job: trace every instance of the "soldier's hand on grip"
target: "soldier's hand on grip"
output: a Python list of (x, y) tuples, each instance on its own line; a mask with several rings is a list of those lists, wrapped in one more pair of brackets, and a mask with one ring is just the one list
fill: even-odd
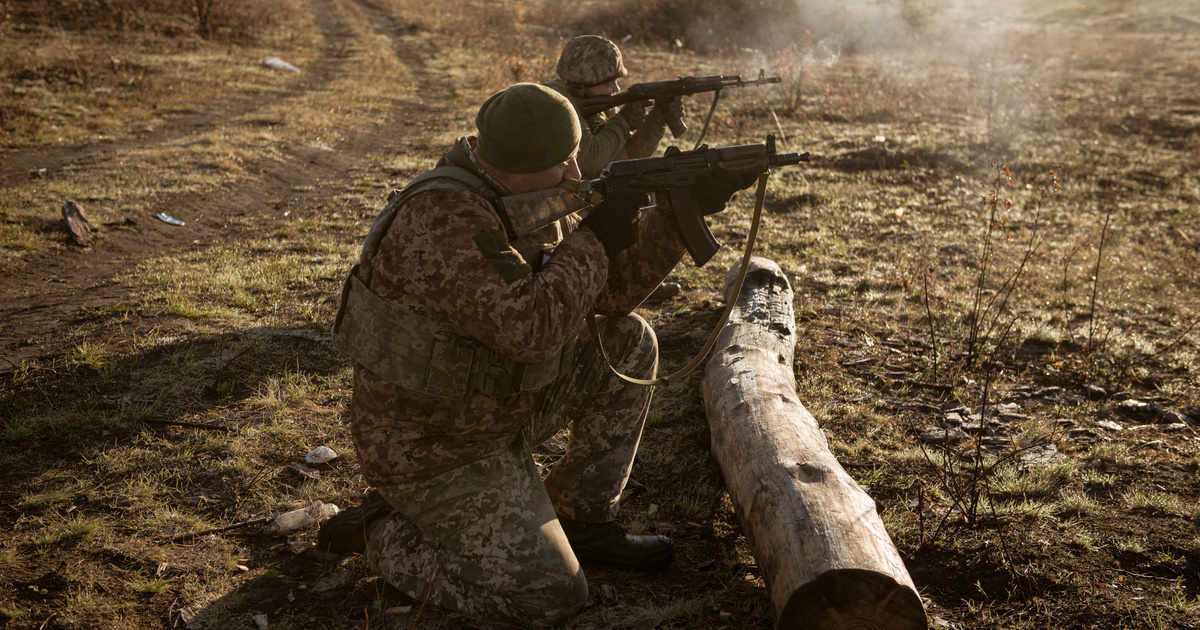
[(579, 228), (589, 228), (602, 243), (608, 256), (611, 257), (633, 245), (636, 240), (639, 212), (641, 207), (647, 204), (649, 200), (645, 193), (625, 190), (617, 192), (594, 206), (590, 212), (581, 222)]
[(716, 168), (698, 176), (692, 185), (692, 189), (698, 206), (702, 213), (706, 216), (723, 211), (726, 205), (735, 193), (751, 186), (758, 178), (758, 173), (738, 173), (722, 168)]
[(659, 111), (664, 121), (676, 119), (682, 119), (686, 113), (682, 101), (682, 97), (677, 95), (672, 97), (656, 99), (653, 107)]
[(619, 115), (625, 118), (628, 123), (631, 130), (635, 130), (641, 127), (645, 119), (646, 111), (646, 101), (635, 101), (627, 104), (619, 110)]

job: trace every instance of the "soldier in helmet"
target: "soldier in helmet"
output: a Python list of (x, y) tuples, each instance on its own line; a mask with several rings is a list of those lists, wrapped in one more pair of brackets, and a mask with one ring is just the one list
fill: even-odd
[[(396, 588), (414, 598), (478, 618), (542, 628), (558, 624), (584, 607), (588, 587), (580, 564), (632, 570), (662, 569), (673, 561), (674, 545), (667, 536), (627, 534), (615, 521), (648, 412), (652, 390), (614, 376), (591, 337), (580, 335), (587, 313), (598, 313), (600, 335), (613, 367), (634, 377), (653, 378), (658, 360), (655, 332), (633, 310), (682, 257), (685, 248), (668, 208), (642, 210), (645, 194), (614, 195), (597, 205), (581, 220), (569, 216), (521, 238), (509, 231), (508, 201), (579, 177), (580, 122), (568, 100), (547, 87), (524, 82), (502, 90), (485, 101), (476, 115), (477, 136), (456, 140), (434, 168), (391, 196), (366, 238), (362, 254), (347, 280), (333, 334), (334, 344), (353, 358), (352, 434), (364, 476), (376, 489), (362, 506), (346, 510), (322, 525), (317, 544), (326, 551), (365, 551), (368, 564)], [(721, 210), (741, 183), (738, 176), (720, 171), (695, 186), (706, 214)], [(543, 482), (529, 450), (567, 426), (572, 430), (567, 450)]]
[[(680, 96), (652, 104), (648, 102), (629, 103), (617, 111), (602, 112), (589, 118), (582, 118), (583, 128), (578, 161), (582, 175), (594, 179), (611, 161), (652, 156), (665, 133), (668, 117), (681, 117), (683, 113)], [(556, 67), (558, 78), (545, 84), (569, 99), (579, 115), (579, 100), (591, 96), (609, 96), (621, 90), (617, 80), (628, 75), (620, 50), (612, 41), (597, 35), (583, 35), (572, 39), (565, 44)]]
[[(598, 35), (582, 35), (569, 40), (564, 46), (556, 67), (558, 78), (544, 84), (566, 97), (573, 105), (582, 122), (582, 134), (577, 161), (583, 178), (595, 178), (611, 161), (648, 157), (654, 154), (664, 134), (669, 117), (680, 118), (684, 115), (680, 96), (651, 104), (647, 102), (632, 102), (615, 111), (611, 110), (583, 118), (579, 105), (580, 99), (595, 96), (609, 96), (621, 90), (617, 80), (628, 75), (621, 52), (614, 42)], [(674, 282), (663, 282), (649, 297), (649, 301), (662, 301), (677, 295), (681, 286)]]

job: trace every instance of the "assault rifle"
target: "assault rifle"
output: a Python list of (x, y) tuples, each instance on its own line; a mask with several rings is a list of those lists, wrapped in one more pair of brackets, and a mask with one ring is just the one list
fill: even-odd
[(686, 152), (672, 147), (662, 156), (612, 162), (597, 179), (581, 182), (580, 193), (595, 200), (595, 195), (606, 197), (619, 190), (634, 190), (649, 193), (665, 194), (692, 259), (697, 266), (702, 266), (721, 248), (709, 229), (695, 199), (691, 186), (702, 173), (721, 168), (741, 174), (761, 174), (775, 167), (791, 165), (809, 161), (809, 153), (776, 153), (775, 135), (768, 135), (764, 144), (750, 144), (711, 148), (705, 146)]
[[(633, 102), (684, 96), (704, 92), (718, 92), (718, 97), (721, 90), (727, 88), (740, 88), (782, 82), (781, 76), (766, 77), (761, 69), (758, 78), (750, 80), (743, 80), (740, 75), (720, 75), (682, 76), (675, 80), (642, 83), (631, 85), (627, 89), (608, 96), (597, 96), (585, 98), (580, 101), (580, 112), (586, 118), (611, 108)], [(674, 137), (678, 137), (688, 130), (682, 118), (672, 118), (667, 121)]]
[(768, 135), (765, 143), (709, 148), (705, 146), (686, 152), (671, 146), (663, 156), (616, 161), (609, 164), (595, 180), (571, 180), (558, 187), (545, 190), (502, 197), (498, 201), (509, 232), (523, 236), (581, 209), (598, 202), (617, 191), (632, 190), (663, 195), (667, 198), (692, 259), (697, 266), (703, 266), (721, 247), (709, 230), (690, 187), (702, 173), (721, 168), (742, 174), (761, 174), (775, 167), (791, 165), (809, 161), (809, 153), (776, 153), (775, 135)]

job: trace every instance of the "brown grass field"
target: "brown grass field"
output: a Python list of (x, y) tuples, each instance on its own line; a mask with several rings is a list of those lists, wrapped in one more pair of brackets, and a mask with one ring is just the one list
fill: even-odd
[[(874, 499), (920, 593), (932, 628), (1200, 628), (1200, 6), (1184, 0), (1029, 0), (1019, 3), (937, 0), (614, 2), (347, 0), (0, 0), (0, 532), (0, 629), (253, 628), (262, 614), (272, 629), (476, 628), (479, 623), (405, 601), (368, 570), (361, 557), (319, 553), (314, 527), (285, 538), (254, 524), (203, 534), (323, 500), (351, 507), (364, 493), (348, 428), (349, 365), (328, 343), (340, 285), (387, 193), (429, 167), (454, 138), (472, 133), (474, 111), (487, 95), (515, 81), (549, 80), (562, 42), (589, 31), (622, 40), (633, 83), (692, 74), (778, 74), (782, 84), (723, 94), (704, 141), (714, 146), (779, 139), (781, 151), (811, 151), (815, 160), (771, 176), (759, 253), (782, 266), (795, 290), (797, 394), (825, 430), (833, 454)], [(697, 374), (658, 392), (621, 517), (632, 530), (669, 533), (680, 550), (675, 566), (661, 575), (589, 570), (590, 602), (569, 628), (773, 628), (772, 605), (710, 449)], [(752, 200), (743, 194), (711, 226), (726, 247), (706, 267), (678, 266), (679, 298), (638, 309), (658, 331), (665, 372), (679, 367), (699, 349), (722, 308), (721, 279), (744, 245)], [(73, 245), (60, 211), (67, 198), (78, 202), (93, 229), (90, 247)], [(674, 142), (692, 148), (711, 98), (688, 99), (690, 132)], [(342, 455), (306, 476), (293, 468), (320, 444)], [(281, 57), (301, 72), (271, 70), (260, 59)]]

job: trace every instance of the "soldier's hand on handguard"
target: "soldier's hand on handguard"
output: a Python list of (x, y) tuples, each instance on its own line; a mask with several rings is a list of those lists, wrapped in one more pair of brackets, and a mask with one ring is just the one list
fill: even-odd
[(645, 119), (647, 101), (635, 101), (627, 104), (619, 110), (619, 115), (625, 118), (631, 130), (635, 130), (641, 127)]
[(602, 243), (608, 256), (611, 257), (633, 245), (636, 240), (640, 207), (648, 204), (649, 199), (645, 193), (625, 190), (617, 192), (596, 205), (580, 223), (579, 227), (590, 229)]
[(734, 194), (749, 187), (758, 179), (758, 173), (739, 173), (722, 168), (716, 168), (698, 176), (691, 187), (700, 210), (706, 216), (723, 211)]

